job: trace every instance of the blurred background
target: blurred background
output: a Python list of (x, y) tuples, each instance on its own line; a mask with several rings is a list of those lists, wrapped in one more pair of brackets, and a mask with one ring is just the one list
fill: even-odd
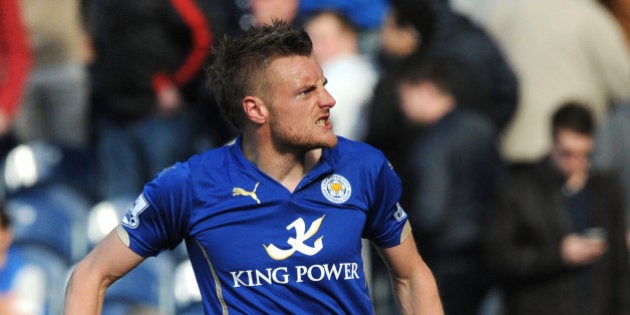
[[(402, 202), (413, 223), (419, 248), (445, 292), (444, 302), (453, 314), (505, 315), (502, 279), (488, 270), (484, 249), (485, 216), (496, 203), (491, 197), (499, 193), (501, 175), (523, 170), (547, 158), (554, 145), (550, 121), (555, 111), (568, 101), (578, 101), (591, 111), (595, 120), (595, 146), (588, 156), (589, 169), (615, 174), (625, 224), (630, 217), (630, 0), (225, 0), (1, 0), (0, 5), (0, 141), (2, 218), (0, 241), (0, 314), (61, 314), (65, 284), (72, 266), (118, 224), (148, 181), (161, 170), (194, 154), (225, 144), (237, 136), (234, 128), (222, 118), (204, 78), (204, 68), (212, 59), (212, 47), (226, 35), (237, 36), (251, 27), (279, 18), (306, 30), (313, 40), (314, 52), (329, 82), (327, 88), (337, 101), (331, 115), (337, 135), (370, 143), (385, 152), (404, 182)], [(201, 299), (184, 246), (147, 260), (108, 290), (103, 314), (202, 314)], [(457, 160), (467, 168), (460, 176), (486, 180), (426, 187), (441, 180), (422, 168), (452, 172), (438, 162), (452, 157), (447, 154), (430, 161), (432, 153), (445, 152), (445, 145), (429, 145), (434, 129), (406, 104), (422, 108), (437, 100), (403, 97), (401, 84), (431, 81), (456, 104), (484, 122), (467, 128), (465, 141), (453, 144), (468, 157), (476, 156), (472, 146), (489, 145), (479, 163)], [(385, 267), (367, 242), (364, 249), (365, 264), (376, 314), (398, 314)], [(443, 200), (459, 200), (463, 189), (468, 186), (498, 188), (448, 206), (461, 212), (446, 213), (425, 196), (443, 196)], [(458, 239), (467, 236), (457, 244), (444, 244), (444, 240)], [(446, 133), (460, 128), (446, 124)]]

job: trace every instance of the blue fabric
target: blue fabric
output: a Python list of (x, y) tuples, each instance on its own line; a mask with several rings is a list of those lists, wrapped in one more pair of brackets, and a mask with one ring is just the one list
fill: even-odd
[(321, 161), (304, 177), (293, 193), (244, 158), (239, 137), (235, 144), (206, 152), (167, 170), (146, 186), (143, 193), (122, 221), (130, 237), (130, 248), (142, 256), (155, 255), (167, 248), (175, 248), (185, 237), (188, 250), (204, 300), (206, 312), (210, 314), (222, 313), (222, 304), (231, 314), (288, 313), (299, 314), (307, 310), (312, 313), (371, 314), (372, 310), (361, 257), (361, 236), (368, 238), (380, 247), (390, 247), (400, 244), (403, 227), (407, 216), (397, 203), (401, 193), (400, 180), (380, 151), (364, 144), (341, 138), (335, 148), (324, 150)]
[(21, 269), (21, 268), (25, 266), (25, 262), (21, 256), (18, 250), (13, 247), (9, 250), (6, 263), (4, 267), (0, 271), (0, 292), (2, 294), (11, 292), (14, 284), (15, 277)]
[(301, 14), (305, 16), (318, 10), (331, 9), (340, 11), (344, 14), (360, 28), (371, 30), (378, 29), (381, 25), (386, 15), (389, 5), (387, 0), (347, 0), (343, 1), (337, 0), (301, 0), (299, 9)]

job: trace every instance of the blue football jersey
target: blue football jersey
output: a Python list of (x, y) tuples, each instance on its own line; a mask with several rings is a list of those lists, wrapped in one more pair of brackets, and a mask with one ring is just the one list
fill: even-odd
[(233, 144), (205, 152), (164, 171), (147, 185), (121, 223), (129, 235), (131, 249), (143, 257), (153, 256), (166, 249), (173, 249), (184, 239), (201, 290), (207, 314), (268, 314), (272, 313), (353, 314), (373, 314), (361, 256), (361, 237), (366, 238), (383, 248), (400, 245), (406, 215), (398, 203), (401, 192), (400, 180), (381, 152), (366, 144), (340, 138), (336, 147), (323, 150), (321, 160), (301, 181), (293, 192), (260, 170), (243, 156), (240, 138)]

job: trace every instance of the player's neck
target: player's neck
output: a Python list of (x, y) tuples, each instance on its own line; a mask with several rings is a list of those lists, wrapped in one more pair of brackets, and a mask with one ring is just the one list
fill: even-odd
[(279, 182), (290, 191), (294, 191), (297, 186), (302, 179), (317, 163), (321, 157), (322, 149), (316, 149), (304, 152), (287, 152), (279, 151), (271, 145), (260, 145), (260, 142), (250, 142), (243, 139), (243, 150), (245, 157), (262, 171)]

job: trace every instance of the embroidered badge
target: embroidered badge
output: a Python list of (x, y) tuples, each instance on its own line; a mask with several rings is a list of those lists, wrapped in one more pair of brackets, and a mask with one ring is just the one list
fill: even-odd
[(332, 174), (322, 180), (321, 185), (321, 189), (323, 194), (326, 199), (334, 203), (340, 204), (345, 202), (350, 199), (351, 193), (351, 186), (348, 180), (344, 177), (340, 175), (336, 174)]

